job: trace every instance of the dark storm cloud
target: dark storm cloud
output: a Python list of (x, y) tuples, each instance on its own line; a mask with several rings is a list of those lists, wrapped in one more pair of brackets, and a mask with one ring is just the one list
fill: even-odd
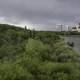
[[(60, 23), (63, 24), (69, 24), (73, 23), (79, 19), (80, 15), (80, 0), (0, 0), (0, 15), (1, 19), (2, 17), (4, 18), (3, 21), (7, 21), (8, 22), (17, 24), (25, 22), (25, 23), (38, 24), (43, 25), (47, 25), (60, 24)], [(46, 28), (48, 26), (44, 27)]]

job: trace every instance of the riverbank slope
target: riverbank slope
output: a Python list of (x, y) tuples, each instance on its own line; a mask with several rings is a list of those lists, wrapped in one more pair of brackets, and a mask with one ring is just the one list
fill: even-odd
[(59, 35), (53, 32), (38, 32), (34, 30), (30, 30), (19, 28), (13, 26), (7, 25), (0, 25), (0, 80), (80, 80), (80, 55), (74, 51), (73, 51), (71, 47), (70, 48)]

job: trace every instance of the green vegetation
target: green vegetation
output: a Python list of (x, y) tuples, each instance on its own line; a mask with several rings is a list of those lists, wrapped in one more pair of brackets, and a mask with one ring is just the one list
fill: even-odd
[(74, 31), (61, 31), (63, 32), (59, 31), (61, 32), (55, 32), (56, 34), (61, 35), (80, 35), (80, 32)]
[(58, 34), (54, 32), (38, 32), (34, 30), (27, 30), (27, 28), (24, 29), (13, 26), (12, 26), (5, 24), (0, 24), (0, 80), (80, 80), (80, 54), (77, 53), (71, 49)]

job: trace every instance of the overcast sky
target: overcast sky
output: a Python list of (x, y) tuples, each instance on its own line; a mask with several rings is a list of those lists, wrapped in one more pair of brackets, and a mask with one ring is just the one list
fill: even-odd
[(24, 24), (28, 25), (33, 24), (35, 27), (35, 25), (39, 25), (42, 27), (37, 27), (35, 28), (46, 29), (54, 29), (54, 26), (53, 25), (59, 24), (70, 25), (74, 24), (78, 22), (79, 22), (80, 18), (80, 0), (0, 0), (0, 22), (3, 23), (7, 23), (18, 24), (22, 25), (20, 24), (26, 25)]

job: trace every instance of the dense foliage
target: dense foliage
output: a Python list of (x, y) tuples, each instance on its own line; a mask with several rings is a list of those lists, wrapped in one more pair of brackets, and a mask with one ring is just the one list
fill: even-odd
[(80, 32), (74, 31), (61, 31), (59, 32), (55, 32), (56, 34), (61, 35), (80, 35)]
[(1, 24), (0, 27), (0, 80), (80, 80), (80, 54), (79, 54), (72, 50), (72, 48), (67, 45), (61, 37), (57, 34), (53, 32), (38, 32), (34, 30), (31, 31), (31, 30), (24, 29), (13, 26)]

